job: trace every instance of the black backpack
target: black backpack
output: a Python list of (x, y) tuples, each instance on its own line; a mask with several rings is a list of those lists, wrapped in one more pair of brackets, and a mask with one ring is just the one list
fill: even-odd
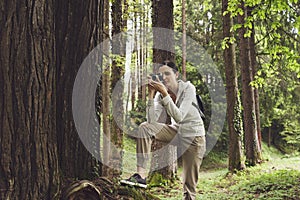
[(199, 105), (196, 105), (193, 101), (192, 105), (196, 107), (198, 110), (203, 121), (205, 120), (204, 109), (204, 104), (202, 99), (200, 95), (196, 94), (197, 104)]

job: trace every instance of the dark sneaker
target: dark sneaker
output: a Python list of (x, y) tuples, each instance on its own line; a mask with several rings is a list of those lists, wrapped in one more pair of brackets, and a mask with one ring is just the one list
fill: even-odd
[(135, 173), (135, 174), (130, 177), (131, 178), (125, 179), (120, 181), (122, 185), (123, 184), (128, 185), (135, 186), (143, 188), (147, 188), (146, 179), (143, 179), (139, 174)]

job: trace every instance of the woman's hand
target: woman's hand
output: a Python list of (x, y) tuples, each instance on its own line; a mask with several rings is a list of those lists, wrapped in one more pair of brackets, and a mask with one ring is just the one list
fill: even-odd
[(153, 99), (155, 94), (156, 90), (150, 82), (152, 81), (152, 78), (149, 76), (147, 77), (148, 81), (147, 79), (148, 93), (149, 99)]
[(148, 79), (148, 86), (149, 84), (148, 89), (149, 87), (154, 89), (156, 91), (160, 92), (162, 95), (164, 97), (168, 95), (167, 89), (164, 84), (160, 81), (153, 81), (152, 79)]

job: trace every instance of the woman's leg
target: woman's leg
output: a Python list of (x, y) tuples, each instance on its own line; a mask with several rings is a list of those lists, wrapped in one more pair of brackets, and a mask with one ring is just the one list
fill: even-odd
[(182, 138), (183, 147), (186, 147), (186, 145), (190, 145), (187, 149), (183, 154), (182, 156), (183, 170), (183, 180), (184, 200), (192, 200), (196, 199), (196, 188), (198, 180), (199, 172), (200, 168), (206, 148), (206, 145), (205, 136), (198, 136), (193, 139), (194, 138)]
[(136, 147), (137, 155), (137, 171), (142, 177), (143, 179), (146, 175), (146, 165), (150, 155), (152, 140), (156, 139), (160, 141), (168, 143), (172, 141), (176, 135), (177, 131), (169, 126), (165, 124), (157, 123), (153, 123), (143, 122), (139, 127), (139, 133), (137, 139), (137, 149)]

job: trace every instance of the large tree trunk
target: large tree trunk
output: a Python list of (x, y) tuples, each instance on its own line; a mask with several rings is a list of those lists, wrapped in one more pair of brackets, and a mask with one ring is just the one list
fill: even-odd
[[(98, 43), (98, 21), (99, 17), (97, 1), (88, 2), (81, 0), (64, 1), (44, 0), (22, 2), (5, 0), (0, 3), (0, 9), (6, 11), (1, 13), (0, 47), (5, 50), (0, 52), (0, 85), (1, 89), (0, 100), (1, 109), (0, 118), (1, 123), (0, 128), (1, 153), (0, 174), (0, 199), (56, 199), (60, 185), (64, 181), (59, 177), (74, 178), (83, 176), (87, 173), (91, 173), (96, 163), (80, 141), (73, 122), (71, 101), (73, 85), (77, 70), (87, 53)], [(99, 148), (96, 143), (95, 148)]]
[(0, 2), (0, 9), (6, 13), (1, 12), (0, 48), (2, 49), (0, 55), (0, 87), (1, 89), (0, 100), (1, 109), (0, 114), (0, 162), (0, 199), (53, 199), (58, 191), (59, 177), (56, 141), (56, 123), (55, 119), (56, 111), (56, 98), (55, 94), (56, 84), (56, 64), (55, 60), (56, 56), (55, 45), (55, 26), (53, 18), (54, 14), (54, 1), (28, 1), (5, 0)]
[[(225, 44), (228, 45), (224, 52), (224, 57), (226, 80), (226, 84), (227, 106), (227, 119), (229, 131), (229, 171), (233, 172), (236, 170), (240, 170), (245, 168), (243, 161), (242, 140), (243, 131), (241, 111), (241, 105), (237, 81), (236, 62), (235, 49), (234, 45), (229, 41)], [(228, 39), (233, 37), (233, 33), (230, 31), (233, 25), (233, 20), (230, 15), (230, 13), (223, 16), (223, 36)], [(228, 0), (222, 0), (222, 12), (227, 11), (228, 5)]]
[[(68, 177), (76, 177), (83, 178), (91, 175), (92, 171), (96, 164), (95, 161), (82, 143), (79, 137), (73, 121), (72, 110), (72, 94), (73, 86), (77, 72), (81, 64), (90, 51), (95, 47), (99, 41), (98, 23), (99, 15), (99, 6), (97, 1), (92, 1), (88, 2), (81, 0), (71, 0), (69, 1), (58, 1), (56, 8), (56, 30), (57, 38), (56, 42), (58, 51), (57, 52), (57, 60), (56, 64), (58, 69), (57, 72), (57, 126), (59, 158), (59, 163), (64, 175)], [(84, 102), (83, 109), (88, 109), (92, 107), (92, 102)], [(90, 119), (86, 127), (91, 127), (95, 119)], [(99, 151), (99, 141), (97, 141), (94, 147), (95, 151)], [(88, 94), (96, 91), (89, 91), (89, 88), (81, 92)], [(100, 139), (95, 130), (93, 134), (97, 134), (93, 137)], [(83, 116), (90, 118), (90, 116)], [(86, 132), (85, 134), (92, 134)]]
[[(161, 63), (165, 60), (170, 60), (175, 62), (174, 37), (173, 31), (174, 27), (173, 16), (173, 0), (167, 0), (157, 1), (153, 0), (152, 3), (153, 10), (152, 19), (152, 26), (158, 28), (153, 30), (153, 43), (154, 47), (153, 50), (153, 54), (154, 72), (158, 71), (157, 70), (157, 64)], [(164, 178), (171, 179), (174, 175), (176, 171), (177, 166), (177, 162), (171, 162), (176, 161), (177, 151), (177, 147), (169, 145), (167, 153), (169, 154), (159, 155), (156, 150), (161, 148), (166, 144), (158, 141), (154, 141), (152, 149), (153, 153), (151, 165), (151, 170), (158, 173), (162, 174)], [(163, 168), (159, 168), (162, 166), (157, 166), (157, 163), (166, 163), (170, 163), (170, 165)], [(161, 30), (161, 28), (170, 29), (168, 30)], [(158, 159), (162, 160), (159, 162)]]
[[(255, 165), (260, 162), (261, 157), (259, 147), (258, 139), (257, 134), (256, 119), (255, 108), (254, 95), (254, 91), (250, 84), (252, 80), (252, 69), (250, 63), (249, 42), (249, 38), (245, 37), (246, 29), (243, 25), (243, 27), (239, 29), (239, 37), (240, 43), (239, 41), (240, 53), (240, 61), (242, 73), (242, 102), (244, 110), (244, 118), (245, 138), (246, 160), (247, 164), (251, 166)], [(238, 23), (244, 25), (247, 11), (243, 2), (240, 7), (244, 10), (244, 15), (238, 15)]]

